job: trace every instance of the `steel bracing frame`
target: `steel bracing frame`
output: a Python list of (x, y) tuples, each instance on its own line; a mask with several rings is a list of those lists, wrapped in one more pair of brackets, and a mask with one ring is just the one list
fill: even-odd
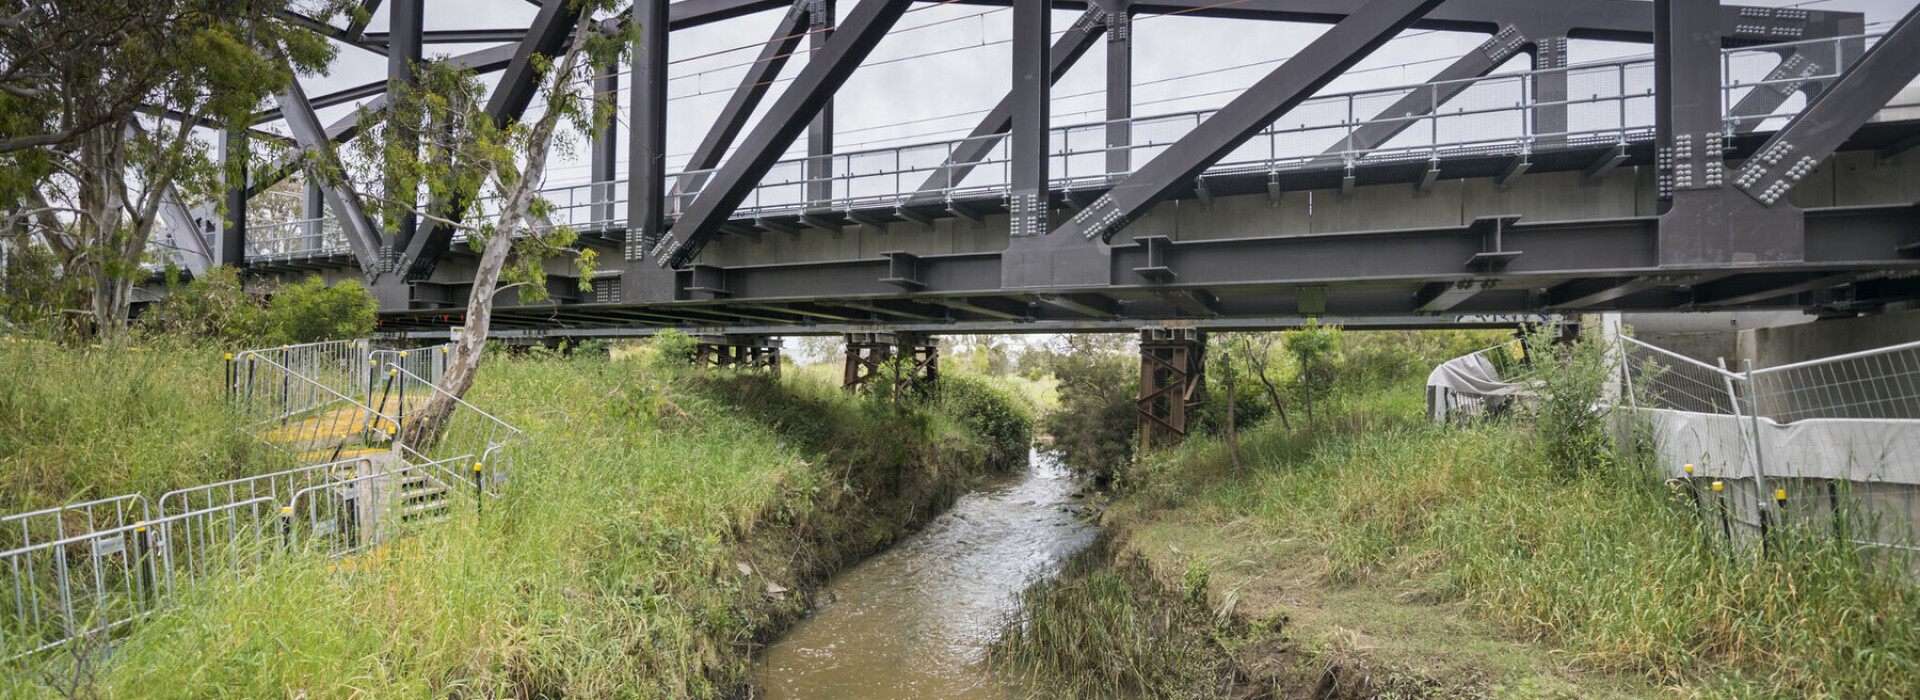
[[(833, 96), (913, 3), (908, 0), (860, 0), (841, 17), (832, 0), (639, 0), (619, 19), (641, 25), (628, 80), (631, 117), (623, 136), (611, 128), (592, 134), (593, 218), (609, 221), (623, 196), (627, 221), (598, 235), (625, 240), (617, 295), (500, 317), (508, 325), (773, 327), (827, 324), (1059, 323), (1326, 313), (1386, 313), (1870, 304), (1912, 295), (1919, 214), (1912, 206), (1799, 211), (1781, 200), (1794, 183), (1827, 157), (1856, 145), (1896, 157), (1920, 140), (1868, 121), (1920, 68), (1920, 28), (1905, 20), (1870, 49), (1858, 38), (1816, 49), (1793, 40), (1860, 35), (1865, 25), (1859, 14), (1719, 5), (1712, 0), (1369, 0), (956, 0), (1014, 9), (1013, 87), (901, 205), (737, 220), (735, 210), (804, 131), (806, 202), (833, 200)], [(1276, 208), (1287, 191), (1333, 182), (1347, 196), (1356, 186), (1355, 163), (1520, 54), (1532, 58), (1530, 132), (1544, 145), (1568, 129), (1567, 40), (1643, 41), (1656, 47), (1657, 154), (1628, 142), (1563, 148), (1589, 182), (1605, 181), (1618, 168), (1652, 162), (1659, 171), (1660, 215), (1571, 222), (1530, 222), (1516, 216), (1401, 230), (1208, 240), (1148, 236), (1118, 244), (1115, 235), (1159, 206), (1189, 201), (1211, 209), (1220, 198), (1264, 190)], [(360, 10), (389, 12), (387, 33), (294, 18), (353, 48), (386, 56), (390, 79), (309, 99), (297, 86), (257, 119), (286, 119), (300, 148), (293, 158), (253, 171), (228, 197), (228, 234), (206, 258), (242, 263), (248, 199), (358, 132), (355, 116), (322, 128), (313, 110), (369, 97), (379, 110), (387, 82), (406, 82), (426, 43), (510, 42), (455, 59), (479, 71), (502, 70), (488, 113), (502, 126), (522, 117), (537, 88), (535, 57), (558, 53), (577, 17), (571, 3), (545, 2), (527, 29), (424, 30), (424, 0), (361, 0)], [(1154, 14), (1330, 24), (1329, 31), (1142, 165), (1131, 155), (1133, 17)], [(1410, 28), (1484, 33), (1489, 40), (1434, 74), (1432, 89), (1410, 91), (1325, 151), (1333, 177), (1206, 173), (1208, 167), (1400, 32)], [(770, 10), (784, 13), (680, 175), (665, 173), (667, 49), (672, 31)], [(1002, 226), (1010, 239), (1005, 251), (932, 255), (892, 251), (879, 258), (722, 267), (704, 261), (705, 248), (723, 235), (838, 236), (846, 226)], [(447, 304), (458, 281), (433, 279), (454, 232), (435, 222), (378, 231), (349, 187), (317, 183), (359, 263), (396, 321), (416, 306)], [(1055, 192), (1048, 176), (1050, 87), (1104, 38), (1106, 51), (1106, 184)], [(1520, 156), (1435, 159), (1407, 176), (1419, 193), (1430, 193), (1441, 179), (1490, 177), (1501, 191), (1567, 165)], [(1779, 44), (1780, 62), (1765, 81), (1734, 100), (1723, 131), (1718, 67), (1720, 47)], [(1005, 202), (958, 198), (955, 187), (1005, 139), (1009, 180)], [(1809, 105), (1776, 134), (1746, 137), (1793, 95), (1808, 94)], [(1080, 10), (1069, 30), (1049, 42), (1051, 10)], [(606, 66), (595, 89), (616, 92), (621, 66)], [(624, 192), (613, 192), (622, 145), (628, 162)], [(792, 83), (753, 121), (776, 79)], [(781, 76), (791, 55), (811, 54), (797, 75)], [(1741, 170), (1728, 173), (1725, 159), (1755, 153)], [(461, 202), (433, 202), (431, 211), (458, 213)], [(686, 208), (677, 218), (666, 210), (670, 193)]]

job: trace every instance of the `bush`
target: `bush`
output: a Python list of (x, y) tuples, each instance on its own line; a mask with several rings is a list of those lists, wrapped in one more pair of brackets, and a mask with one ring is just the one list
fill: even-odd
[(1033, 409), (1025, 395), (989, 377), (948, 372), (938, 379), (935, 397), (946, 413), (989, 442), (989, 464), (1002, 467), (1022, 463), (1032, 439)]
[(179, 283), (176, 272), (169, 270), (168, 295), (141, 321), (144, 328), (153, 333), (243, 345), (282, 345), (364, 337), (372, 333), (377, 323), (377, 302), (359, 282), (348, 279), (330, 287), (319, 276), (312, 276), (264, 295), (247, 291), (236, 268), (215, 265), (185, 284)]
[(1603, 393), (1610, 375), (1611, 365), (1605, 343), (1589, 330), (1570, 343), (1555, 343), (1559, 330), (1552, 326), (1542, 326), (1525, 336), (1528, 355), (1537, 365), (1536, 377), (1541, 398), (1536, 409), (1534, 428), (1544, 461), (1572, 473), (1583, 472), (1609, 463), (1612, 444), (1608, 434)]
[(265, 316), (260, 299), (248, 293), (242, 283), (237, 268), (215, 265), (185, 284), (180, 282), (177, 268), (169, 268), (167, 275), (167, 296), (141, 318), (141, 324), (146, 331), (189, 339), (218, 341), (233, 344), (245, 344), (262, 339), (265, 334)]
[(356, 281), (346, 280), (330, 287), (318, 276), (311, 276), (298, 283), (280, 288), (274, 292), (267, 310), (265, 339), (274, 344), (292, 344), (364, 337), (372, 333), (376, 326), (378, 306), (372, 295)]
[(1138, 422), (1134, 406), (1138, 385), (1138, 359), (1112, 339), (1101, 339), (1096, 336), (1069, 338), (1068, 352), (1055, 354), (1047, 361), (1059, 383), (1060, 407), (1046, 416), (1041, 422), (1044, 432), (1052, 436), (1067, 465), (1089, 474), (1102, 483), (1110, 479), (1117, 465), (1131, 458)]
[(668, 328), (660, 331), (651, 337), (650, 343), (653, 353), (651, 360), (655, 367), (674, 367), (683, 366), (692, 361), (697, 348), (697, 340), (691, 336), (676, 329)]

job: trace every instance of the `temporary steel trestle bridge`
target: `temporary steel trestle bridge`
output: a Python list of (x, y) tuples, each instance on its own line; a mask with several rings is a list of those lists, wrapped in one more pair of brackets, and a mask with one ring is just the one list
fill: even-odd
[[(1600, 309), (1804, 308), (1859, 313), (1920, 296), (1920, 158), (1920, 114), (1901, 93), (1920, 70), (1920, 26), (1912, 14), (1875, 36), (1858, 13), (1724, 6), (1713, 0), (1150, 0), (948, 0), (977, 5), (1012, 4), (1012, 88), (964, 140), (836, 153), (831, 99), (913, 4), (910, 0), (862, 0), (838, 13), (833, 0), (637, 0), (620, 21), (638, 21), (641, 36), (630, 66), (609, 66), (597, 89), (607, 93), (628, 73), (630, 120), (593, 135), (591, 183), (549, 191), (560, 207), (552, 223), (572, 225), (622, 264), (597, 276), (590, 294), (555, 266), (550, 303), (524, 306), (504, 293), (494, 323), (505, 330), (620, 335), (678, 326), (713, 333), (1113, 329), (1171, 322), (1214, 328), (1269, 326), (1308, 316), (1367, 318), (1402, 324)], [(363, 276), (381, 297), (385, 330), (428, 334), (459, 325), (472, 264), (451, 227), (434, 222), (377, 231), (348, 186), (313, 185), (301, 221), (248, 221), (247, 202), (293, 170), (260, 173), (230, 194), (222, 234), (203, 239), (208, 207), (168, 213), (188, 268), (224, 263), (282, 272)], [(1154, 14), (1329, 24), (1329, 28), (1217, 111), (1135, 116), (1130, 48), (1136, 16)], [(534, 56), (561, 51), (579, 7), (546, 1), (525, 31), (423, 31), (423, 0), (364, 0), (363, 9), (391, 13), (389, 33), (320, 25), (340, 42), (387, 55), (392, 79), (405, 79), (427, 42), (511, 42), (455, 59), (500, 75), (488, 108), (499, 123), (521, 119), (536, 91)], [(786, 12), (682, 173), (665, 171), (668, 47), (676, 30), (782, 8)], [(1489, 38), (1420, 85), (1330, 96), (1321, 89), (1407, 29), (1485, 33)], [(311, 98), (297, 85), (259, 120), (283, 120), (301, 147), (318, 149), (354, 136), (354, 117), (323, 126), (314, 109), (381, 95), (384, 82)], [(1051, 84), (1104, 39), (1106, 119), (1080, 126), (1050, 126)], [(1569, 65), (1570, 38), (1651, 43), (1653, 58)], [(804, 41), (810, 58), (755, 122), (769, 87)], [(1054, 38), (1050, 9), (1084, 13)], [(1531, 55), (1532, 71), (1497, 72), (1520, 54)], [(807, 157), (781, 160), (805, 132)], [(629, 176), (615, 176), (624, 144)]]

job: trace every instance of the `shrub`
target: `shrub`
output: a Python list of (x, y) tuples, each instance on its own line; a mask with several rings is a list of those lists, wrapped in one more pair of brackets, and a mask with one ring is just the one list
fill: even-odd
[(180, 283), (177, 269), (169, 268), (167, 276), (167, 296), (140, 319), (144, 330), (190, 339), (209, 340), (243, 344), (262, 339), (266, 333), (266, 319), (259, 299), (244, 288), (237, 269), (229, 266), (213, 266), (187, 283)]
[(329, 287), (319, 276), (311, 276), (298, 283), (282, 287), (274, 292), (267, 310), (267, 340), (276, 344), (292, 344), (364, 337), (372, 333), (376, 325), (378, 305), (372, 295), (356, 281), (348, 279)]
[(1581, 472), (1610, 462), (1611, 442), (1608, 436), (1603, 392), (1610, 375), (1611, 364), (1604, 342), (1591, 332), (1583, 333), (1570, 343), (1554, 343), (1559, 331), (1551, 326), (1541, 326), (1526, 336), (1528, 355), (1536, 365), (1540, 401), (1536, 409), (1534, 428), (1544, 461), (1570, 472)]
[(989, 443), (989, 464), (1002, 467), (1021, 463), (1031, 442), (1033, 425), (1032, 406), (1023, 394), (988, 377), (956, 373), (946, 373), (937, 382), (936, 399), (947, 414), (952, 416)]
[(1092, 476), (1100, 483), (1110, 479), (1116, 466), (1131, 457), (1137, 426), (1134, 404), (1138, 386), (1138, 359), (1113, 339), (1101, 339), (1095, 335), (1069, 338), (1067, 352), (1052, 355), (1047, 362), (1059, 383), (1060, 407), (1042, 419), (1042, 429), (1054, 438), (1056, 447), (1062, 451), (1065, 463)]
[(671, 367), (684, 366), (692, 360), (697, 348), (697, 342), (695, 338), (676, 329), (668, 328), (660, 331), (651, 337), (650, 343), (653, 353), (651, 361), (656, 367)]

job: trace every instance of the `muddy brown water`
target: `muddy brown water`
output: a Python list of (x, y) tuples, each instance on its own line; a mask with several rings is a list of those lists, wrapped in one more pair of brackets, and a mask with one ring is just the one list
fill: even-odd
[(1032, 452), (1028, 469), (961, 497), (953, 508), (892, 548), (834, 577), (817, 597), (816, 608), (764, 652), (756, 672), (756, 697), (769, 699), (854, 700), (909, 698), (1006, 698), (1009, 693), (984, 665), (986, 651), (1017, 602), (1017, 593), (1035, 580), (1056, 575), (1069, 556), (1091, 543), (1097, 533), (1071, 512), (1080, 507), (1082, 487), (1050, 452)]

